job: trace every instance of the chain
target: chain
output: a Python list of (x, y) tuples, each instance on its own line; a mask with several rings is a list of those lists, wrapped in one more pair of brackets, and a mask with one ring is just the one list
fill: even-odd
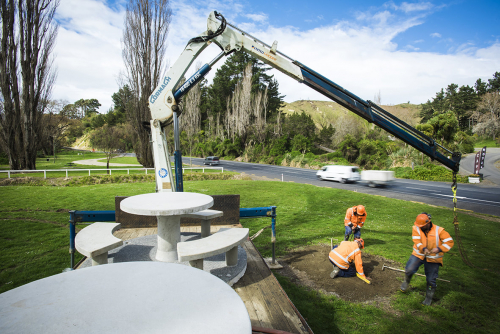
[(459, 224), (457, 214), (457, 199), (456, 195), (457, 191), (457, 173), (453, 172), (452, 184), (451, 188), (453, 192), (454, 219), (453, 222), (455, 230), (455, 236), (463, 262), (470, 267), (474, 268), (475, 267), (469, 260), (466, 254), (461, 240), (459, 228)]

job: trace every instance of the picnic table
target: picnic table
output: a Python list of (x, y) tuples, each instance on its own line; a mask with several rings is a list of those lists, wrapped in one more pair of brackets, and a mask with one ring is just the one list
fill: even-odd
[(160, 192), (156, 193), (143, 194), (129, 197), (120, 202), (120, 206), (121, 210), (131, 214), (157, 217), (158, 231), (158, 245), (156, 257), (157, 261), (170, 262), (178, 262), (177, 244), (180, 240), (180, 219), (182, 215), (198, 212), (212, 207), (213, 203), (213, 199), (211, 196), (197, 193), (185, 192)]

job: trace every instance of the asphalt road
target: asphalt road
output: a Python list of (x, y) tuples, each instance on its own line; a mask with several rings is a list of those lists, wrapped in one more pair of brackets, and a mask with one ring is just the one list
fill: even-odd
[[(278, 181), (289, 181), (314, 185), (348, 190), (410, 201), (416, 201), (428, 204), (453, 208), (451, 182), (435, 182), (397, 179), (390, 186), (384, 187), (371, 188), (361, 182), (346, 184), (342, 184), (332, 181), (321, 181), (316, 178), (316, 171), (307, 169), (248, 163), (221, 160), (220, 166), (227, 170), (243, 173)], [(500, 148), (497, 153), (491, 152), (486, 153), (485, 168), (481, 170), (488, 181), (482, 184), (459, 184), (457, 192), (457, 207), (463, 209), (491, 215), (500, 216), (500, 171), (493, 166), (494, 162), (500, 159)], [(204, 159), (192, 158), (193, 164), (202, 165)], [(189, 164), (189, 158), (183, 158), (183, 163)], [(463, 166), (467, 167), (468, 159), (463, 160)], [(494, 182), (498, 179), (498, 184)]]
[[(500, 160), (500, 148), (487, 148), (486, 152), (484, 168), (479, 171), (483, 174), (483, 179), (490, 182), (495, 184), (496, 186), (500, 186), (500, 171), (495, 167), (495, 163)], [(462, 158), (461, 162), (460, 171), (466, 174), (472, 174), (474, 170), (474, 161), (476, 153), (472, 153), (467, 155)], [(481, 151), (481, 148), (475, 148), (475, 152)]]

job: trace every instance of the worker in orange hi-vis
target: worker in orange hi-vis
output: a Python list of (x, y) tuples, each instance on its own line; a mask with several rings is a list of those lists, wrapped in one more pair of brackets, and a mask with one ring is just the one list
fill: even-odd
[(414, 244), (412, 254), (405, 267), (405, 278), (400, 288), (402, 292), (406, 292), (412, 277), (423, 263), (427, 282), (426, 297), (422, 304), (429, 306), (432, 302), (433, 297), (436, 289), (436, 280), (438, 277), (439, 267), (443, 265), (443, 255), (453, 247), (454, 242), (449, 233), (444, 230), (444, 228), (433, 224), (431, 220), (431, 215), (424, 212), (416, 217), (413, 228), (412, 237)]
[(347, 241), (350, 235), (354, 233), (354, 238), (361, 238), (361, 229), (363, 226), (366, 219), (367, 215), (364, 205), (358, 205), (347, 209), (344, 223), (345, 225), (345, 233), (344, 240)]
[(342, 241), (340, 244), (333, 247), (329, 254), (329, 259), (333, 266), (333, 270), (330, 275), (331, 278), (340, 277), (352, 277), (356, 276), (371, 285), (370, 278), (366, 277), (364, 273), (361, 255), (361, 249), (364, 248), (364, 240), (360, 238), (353, 241)]

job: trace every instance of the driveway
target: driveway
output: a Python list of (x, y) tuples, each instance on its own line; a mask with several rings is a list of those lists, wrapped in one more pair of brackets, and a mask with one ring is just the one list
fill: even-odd
[[(488, 183), (490, 182), (494, 185), (500, 186), (500, 171), (497, 167), (500, 160), (500, 148), (487, 148), (486, 153), (484, 167), (480, 171), (483, 175), (483, 179)], [(468, 154), (462, 158), (460, 166), (460, 174), (464, 175), (473, 174), (474, 166), (475, 154), (482, 149), (480, 148), (475, 148), (475, 153)]]
[[(106, 167), (108, 163), (99, 161), (97, 160), (102, 160), (102, 158), (99, 159), (95, 159), (81, 160), (73, 161), (73, 163), (83, 165), (87, 165), (102, 166)], [(109, 166), (112, 167), (137, 167), (139, 168), (143, 166), (139, 164), (130, 164), (114, 163), (110, 163)], [(126, 153), (124, 154), (117, 157), (130, 156), (132, 156)]]

